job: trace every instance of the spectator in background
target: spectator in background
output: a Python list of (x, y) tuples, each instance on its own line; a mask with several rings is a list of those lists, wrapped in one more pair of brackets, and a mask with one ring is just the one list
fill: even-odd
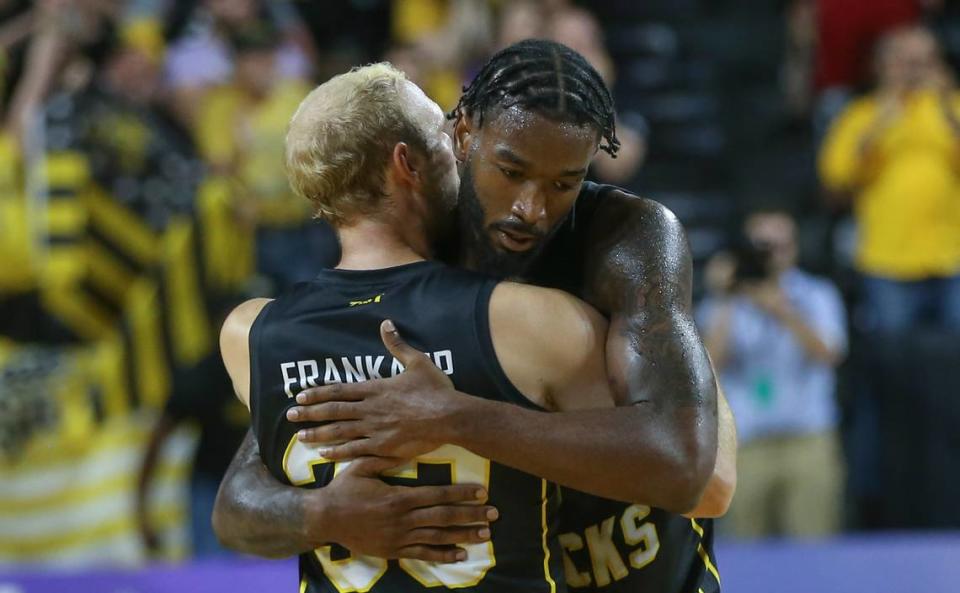
[(79, 127), (78, 144), (88, 156), (94, 179), (110, 192), (111, 197), (138, 213), (154, 229), (162, 228), (173, 213), (187, 214), (192, 211), (196, 188), (202, 176), (202, 169), (188, 137), (177, 127), (160, 100), (161, 74), (164, 47), (160, 31), (149, 22), (143, 21), (123, 25), (115, 48), (111, 51), (100, 68), (101, 79), (95, 80), (95, 88), (79, 99), (75, 112), (57, 107), (56, 97), (48, 110), (51, 125), (47, 133), (50, 144), (63, 137), (57, 133), (61, 124)]
[(196, 106), (203, 102), (203, 97), (211, 87), (228, 83), (232, 76), (234, 67), (229, 39), (237, 32), (254, 28), (267, 21), (276, 25), (279, 39), (274, 63), (280, 78), (302, 79), (311, 74), (311, 60), (315, 53), (309, 33), (299, 18), (295, 8), (286, 0), (200, 0), (187, 17), (183, 33), (171, 43), (166, 60), (166, 82), (172, 91), (175, 110), (185, 124), (191, 125), (197, 115)]
[[(598, 21), (588, 10), (574, 6), (564, 1), (523, 0), (505, 5), (499, 17), (497, 42), (499, 47), (505, 47), (526, 38), (545, 38), (564, 44), (582, 54), (600, 74), (609, 88), (613, 88), (616, 77), (614, 62), (605, 47), (602, 30)], [(647, 142), (640, 128), (629, 124), (618, 116), (617, 125), (617, 134), (621, 144), (616, 158), (604, 153), (598, 155), (591, 167), (591, 173), (602, 183), (625, 184), (634, 178), (642, 166), (647, 153)], [(634, 119), (640, 118), (634, 113)]]
[(858, 231), (856, 266), (863, 277), (864, 328), (896, 332), (926, 321), (960, 330), (960, 118), (960, 98), (955, 91), (932, 34), (923, 28), (909, 28), (890, 33), (878, 47), (878, 87), (874, 92), (850, 105), (833, 125), (820, 154), (821, 181), (837, 202), (852, 200)]
[[(547, 24), (547, 38), (570, 47), (583, 55), (600, 74), (609, 88), (613, 88), (616, 76), (614, 63), (604, 44), (602, 29), (596, 18), (585, 9), (573, 7), (560, 7), (554, 11)], [(627, 124), (618, 116), (617, 123), (617, 134), (621, 144), (616, 159), (605, 153), (599, 154), (591, 166), (599, 182), (621, 184), (629, 182), (637, 174), (645, 159), (647, 147), (646, 139), (637, 128)]]
[(845, 313), (839, 293), (829, 281), (809, 275), (796, 267), (797, 248), (795, 223), (787, 213), (773, 211), (753, 213), (745, 223), (745, 242), (732, 259), (723, 255), (711, 262), (708, 271), (712, 293), (700, 306), (696, 315), (735, 417), (740, 441), (738, 471), (742, 479), (728, 516), (734, 533), (739, 537), (790, 536), (824, 536), (837, 530), (842, 470), (838, 441), (834, 370), (844, 356), (846, 345)]
[(491, 44), (492, 26), (492, 12), (489, 0), (393, 0), (391, 23), (393, 46), (386, 54), (387, 59), (400, 68), (446, 111), (452, 109), (459, 99), (466, 73), (476, 62), (482, 61)]
[(10, 95), (6, 105), (2, 105), (4, 113), (3, 129), (23, 143), (25, 130), (30, 126), (50, 94), (59, 87), (70, 86), (74, 90), (85, 85), (91, 77), (91, 64), (88, 58), (97, 53), (102, 40), (110, 36), (111, 29), (116, 25), (120, 12), (119, 7), (112, 3), (85, 3), (56, 0), (40, 0), (19, 14), (11, 13), (0, 34), (0, 50), (5, 54), (0, 61), (5, 62), (16, 55), (8, 51), (19, 47), (20, 68), (7, 82), (11, 88), (4, 91)]
[(918, 23), (925, 4), (932, 4), (919, 0), (799, 0), (816, 5), (816, 34), (814, 38), (818, 43), (814, 87), (819, 91), (835, 88), (843, 88), (848, 92), (870, 81), (871, 53), (877, 42), (890, 30)]
[[(174, 377), (172, 393), (152, 432), (145, 451), (137, 482), (136, 513), (138, 527), (146, 549), (155, 557), (163, 546), (150, 515), (150, 493), (154, 480), (162, 448), (175, 429), (183, 422), (192, 422), (199, 428), (200, 434), (190, 478), (190, 530), (193, 555), (197, 558), (229, 554), (219, 543), (212, 529), (211, 518), (218, 488), (226, 469), (249, 426), (249, 415), (234, 395), (233, 386), (216, 350), (193, 367), (180, 370)], [(229, 307), (220, 316), (222, 320)]]
[(293, 196), (289, 188), (282, 160), (287, 123), (310, 88), (304, 80), (281, 77), (276, 67), (282, 42), (277, 30), (266, 20), (232, 34), (231, 43), (235, 65), (231, 81), (208, 92), (199, 108), (196, 128), (197, 143), (213, 174), (228, 177), (235, 186), (231, 196), (233, 210), (240, 223), (256, 229), (256, 270), (271, 281), (275, 291), (281, 291), (294, 283), (311, 277), (319, 271), (314, 253), (316, 242), (322, 240), (320, 226), (312, 222), (308, 205)]
[[(918, 23), (926, 0), (798, 0), (798, 4), (807, 4), (814, 28), (806, 38), (810, 43), (809, 55), (813, 64), (812, 87), (816, 94), (814, 124), (817, 140), (821, 140), (830, 123), (850, 100), (854, 92), (870, 81), (871, 55), (878, 41), (890, 30)], [(802, 15), (804, 10), (793, 10), (793, 15)]]

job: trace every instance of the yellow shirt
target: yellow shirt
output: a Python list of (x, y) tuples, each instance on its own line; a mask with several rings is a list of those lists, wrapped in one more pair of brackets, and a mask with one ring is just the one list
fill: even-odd
[[(871, 153), (862, 158), (860, 151), (861, 140), (877, 119), (879, 104), (875, 97), (866, 97), (851, 104), (837, 119), (824, 142), (819, 161), (821, 179), (829, 190), (855, 192), (854, 212), (858, 223), (859, 241), (856, 264), (864, 273), (897, 280), (912, 280), (953, 275), (960, 272), (960, 141), (951, 129), (942, 112), (938, 95), (924, 90), (907, 99), (899, 116), (876, 137)], [(960, 115), (960, 98), (955, 98), (953, 107)]]
[(448, 0), (393, 0), (392, 5), (391, 31), (394, 40), (402, 44), (415, 42), (425, 35), (432, 33), (442, 27), (448, 15)]
[(310, 203), (297, 197), (290, 190), (284, 167), (284, 144), (287, 127), (293, 114), (311, 88), (300, 81), (288, 81), (279, 84), (269, 96), (257, 104), (251, 104), (237, 88), (228, 85), (214, 89), (203, 100), (196, 128), (197, 142), (203, 157), (212, 164), (230, 167), (247, 196), (257, 200), (261, 224), (268, 226), (284, 226), (300, 223), (310, 217), (311, 208)]

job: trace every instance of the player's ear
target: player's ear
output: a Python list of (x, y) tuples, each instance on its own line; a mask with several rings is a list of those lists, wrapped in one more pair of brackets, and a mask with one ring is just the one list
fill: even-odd
[(462, 110), (458, 112), (454, 125), (453, 136), (453, 147), (455, 156), (458, 161), (464, 162), (466, 159), (472, 144), (472, 131), (473, 123), (468, 114)]
[(398, 142), (394, 147), (391, 157), (391, 167), (397, 180), (410, 185), (419, 185), (422, 178), (420, 171), (422, 163), (413, 150), (405, 142)]

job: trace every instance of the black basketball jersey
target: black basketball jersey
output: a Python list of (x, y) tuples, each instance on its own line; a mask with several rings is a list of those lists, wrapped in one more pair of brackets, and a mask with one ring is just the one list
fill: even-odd
[(708, 519), (691, 519), (649, 506), (612, 501), (564, 488), (562, 494), (560, 537), (567, 585), (571, 592), (638, 593), (653, 591), (668, 593), (715, 593), (720, 591), (719, 575), (713, 554), (713, 521)]
[[(651, 591), (663, 593), (711, 593), (720, 591), (719, 576), (713, 551), (713, 520), (707, 519), (693, 520), (655, 508), (609, 500), (564, 488), (560, 516), (561, 543), (567, 584), (571, 591), (606, 593), (639, 593)], [(572, 211), (551, 240), (530, 276), (531, 283), (562, 289), (578, 296), (583, 296), (585, 241), (591, 219), (606, 192), (620, 188), (585, 182)]]
[[(348, 464), (325, 461), (315, 447), (301, 442), (294, 436), (301, 425), (286, 421), (285, 412), (295, 404), (294, 395), (309, 386), (356, 382), (396, 375), (404, 368), (383, 348), (378, 329), (383, 319), (392, 319), (410, 344), (424, 352), (465, 393), (527, 406), (533, 406), (508, 380), (495, 355), (489, 330), (488, 305), (495, 280), (433, 262), (420, 262), (388, 269), (365, 271), (328, 270), (266, 305), (250, 330), (252, 423), (265, 464), (277, 479), (297, 486), (316, 488), (328, 485)], [(355, 556), (336, 544), (300, 556), (301, 591), (338, 593), (360, 591), (399, 593), (448, 588), (482, 593), (503, 592), (546, 593), (565, 592), (555, 526), (558, 501), (557, 489), (547, 481), (489, 461), (462, 448), (446, 445), (384, 477), (390, 483), (409, 485), (476, 483), (487, 487), (490, 503), (500, 510), (500, 519), (491, 524), (491, 542), (465, 546), (469, 556), (463, 563), (445, 564)]]

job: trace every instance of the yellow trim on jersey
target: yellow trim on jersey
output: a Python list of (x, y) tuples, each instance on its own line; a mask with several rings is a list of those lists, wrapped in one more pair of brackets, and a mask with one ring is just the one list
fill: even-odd
[[(308, 461), (308, 466), (311, 475), (302, 481), (294, 482), (290, 477), (290, 473), (288, 469), (289, 457), (295, 445), (300, 442), (297, 435), (299, 433), (294, 433), (287, 445), (282, 461), (282, 468), (293, 486), (302, 486), (311, 484), (317, 481), (314, 474), (313, 469), (315, 466), (336, 462), (319, 456), (315, 459)], [(334, 477), (336, 477), (338, 464), (335, 464), (335, 468)]]
[(299, 593), (305, 593), (306, 590), (308, 585), (306, 578), (302, 578), (300, 582), (300, 584)]
[[(720, 577), (718, 571), (715, 566), (711, 561), (701, 541), (698, 545), (697, 550), (705, 565), (708, 571), (714, 576), (719, 586), (720, 583)], [(704, 532), (701, 526), (698, 525), (695, 519), (691, 518), (692, 529), (700, 536), (701, 540), (704, 536)]]
[(556, 584), (550, 572), (550, 553), (547, 541), (548, 537), (547, 512), (548, 497), (547, 496), (547, 481), (542, 478), (542, 499), (541, 514), (542, 536), (542, 545), (544, 553), (544, 575), (546, 580), (550, 586), (550, 593), (556, 593)]
[[(440, 579), (426, 580), (418, 573), (418, 567), (424, 565), (424, 561), (401, 559), (397, 562), (405, 572), (426, 588), (431, 588), (445, 586), (450, 589), (456, 589), (476, 586), (484, 579), (489, 570), (496, 566), (496, 559), (492, 540), (482, 543), (473, 545), (485, 545), (490, 562), (474, 580), (461, 582), (456, 584), (445, 584)], [(450, 465), (451, 484), (462, 483), (459, 481), (457, 460), (453, 457), (433, 456), (429, 453), (418, 457), (409, 462), (409, 467), (402, 466), (396, 469), (383, 472), (383, 476), (419, 479), (419, 465), (423, 464), (432, 465)], [(489, 488), (490, 478), (490, 463), (488, 459), (476, 456), (484, 461), (485, 473), (483, 483), (484, 488)], [(463, 450), (467, 453), (473, 455), (469, 451)]]

